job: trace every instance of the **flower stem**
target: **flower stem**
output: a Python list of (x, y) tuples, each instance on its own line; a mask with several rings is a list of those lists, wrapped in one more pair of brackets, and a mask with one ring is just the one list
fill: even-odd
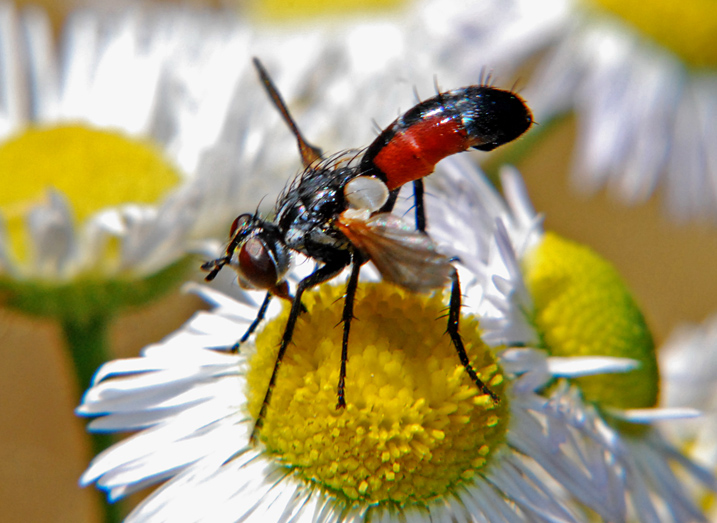
[[(61, 324), (69, 353), (73, 362), (78, 390), (83, 391), (87, 390), (97, 369), (110, 358), (109, 343), (109, 331), (112, 315), (99, 313), (90, 317), (76, 318), (63, 318)], [(104, 523), (118, 523), (122, 521), (124, 512), (122, 504), (108, 502), (103, 492), (97, 490), (104, 515)], [(89, 433), (92, 455), (95, 456), (112, 445), (115, 441), (114, 435), (107, 433)]]

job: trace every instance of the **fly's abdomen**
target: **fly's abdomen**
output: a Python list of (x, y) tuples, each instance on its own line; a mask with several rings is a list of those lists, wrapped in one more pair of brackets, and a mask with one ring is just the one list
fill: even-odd
[(515, 139), (526, 131), (532, 123), (531, 112), (521, 98), (512, 92), (485, 86), (472, 86), (440, 94), (417, 105), (387, 127), (368, 148), (362, 161), (362, 172), (372, 171), (382, 177), (391, 191), (407, 183), (429, 175), (439, 161), (446, 157), (471, 148), (490, 150)]

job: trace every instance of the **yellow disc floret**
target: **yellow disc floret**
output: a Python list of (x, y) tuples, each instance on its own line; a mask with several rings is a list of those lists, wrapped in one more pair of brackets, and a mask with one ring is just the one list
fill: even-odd
[(644, 408), (654, 406), (658, 396), (658, 372), (653, 339), (642, 314), (616, 270), (606, 261), (589, 248), (564, 239), (553, 233), (546, 233), (542, 242), (523, 259), (524, 274), (535, 305), (534, 321), (547, 349), (554, 356), (587, 356), (600, 355), (633, 359), (639, 362), (639, 368), (624, 374), (605, 374), (577, 379), (585, 398), (600, 405), (621, 408)]
[(118, 132), (94, 129), (80, 125), (64, 125), (55, 127), (31, 128), (0, 145), (0, 208), (6, 222), (15, 257), (21, 261), (26, 258), (25, 224), (28, 209), (47, 198), (49, 189), (61, 192), (70, 202), (75, 218), (79, 222), (101, 209), (127, 203), (154, 204), (180, 181), (180, 176), (164, 158), (159, 149), (147, 142), (128, 137)]
[[(360, 285), (351, 328), (346, 385), (346, 409), (336, 409), (342, 333), (341, 320), (343, 287), (324, 285), (301, 299), (308, 311), (300, 316), (293, 339), (282, 364), (260, 436), (268, 452), (299, 477), (353, 504), (423, 504), (453, 491), (482, 471), (504, 444), (509, 412), (503, 375), (491, 351), (480, 341), (477, 320), (467, 316), (462, 318), (461, 331), (471, 363), (482, 380), (502, 399), (498, 404), (479, 391), (465, 371), (445, 330), (445, 298), (440, 292), (432, 297), (413, 294), (386, 283)], [(262, 402), (287, 317), (286, 310), (257, 337), (257, 353), (250, 359), (247, 379), (250, 414), (256, 416)]]
[(616, 15), (634, 26), (644, 34), (671, 50), (689, 64), (698, 67), (717, 68), (717, 2), (713, 0), (652, 0), (648, 2), (639, 0), (593, 0), (591, 1), (607, 11)]

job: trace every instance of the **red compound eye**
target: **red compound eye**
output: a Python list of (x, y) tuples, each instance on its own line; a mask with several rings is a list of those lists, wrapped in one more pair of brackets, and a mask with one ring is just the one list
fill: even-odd
[(239, 230), (247, 226), (251, 222), (252, 218), (252, 214), (242, 214), (235, 219), (232, 224), (230, 230), (229, 234), (230, 238), (234, 237), (235, 233)]
[(238, 268), (241, 273), (241, 279), (244, 286), (257, 289), (269, 289), (276, 286), (278, 274), (276, 263), (271, 252), (266, 246), (263, 241), (257, 238), (250, 238), (241, 246), (238, 258)]

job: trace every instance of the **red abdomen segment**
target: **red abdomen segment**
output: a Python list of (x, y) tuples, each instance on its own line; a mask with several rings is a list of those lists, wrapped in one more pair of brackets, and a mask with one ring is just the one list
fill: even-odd
[(386, 175), (386, 183), (389, 190), (394, 190), (409, 182), (419, 179), (432, 173), (437, 163), (442, 159), (450, 155), (467, 150), (471, 145), (468, 135), (462, 125), (454, 118), (448, 118), (438, 115), (429, 118), (425, 118), (400, 131), (395, 132), (393, 136), (379, 151), (372, 163)]
[(391, 191), (399, 188), (406, 183), (422, 178), (432, 172), (439, 161), (446, 157), (471, 148), (490, 150), (515, 139), (528, 129), (532, 123), (532, 115), (525, 103), (514, 93), (485, 86), (472, 86), (440, 94), (415, 106), (387, 127), (367, 149), (361, 164), (361, 173), (376, 175), (383, 179)]

